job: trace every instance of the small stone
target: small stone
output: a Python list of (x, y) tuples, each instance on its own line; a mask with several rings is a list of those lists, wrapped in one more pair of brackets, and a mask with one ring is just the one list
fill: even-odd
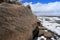
[(44, 36), (48, 38), (51, 38), (52, 37), (52, 33), (50, 32), (44, 32)]

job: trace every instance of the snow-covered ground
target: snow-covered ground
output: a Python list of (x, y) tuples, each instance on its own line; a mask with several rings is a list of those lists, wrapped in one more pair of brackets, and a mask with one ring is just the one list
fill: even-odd
[[(60, 34), (60, 24), (56, 23), (56, 21), (54, 20), (60, 20), (58, 17), (39, 17), (38, 19), (40, 20), (42, 25), (48, 29), (58, 34), (59, 36)], [(55, 18), (56, 18), (57, 19), (55, 19)]]
[(45, 40), (47, 39), (43, 36), (39, 37), (38, 36), (37, 40), (41, 40), (42, 37), (44, 40)]
[[(47, 39), (43, 36), (40, 37), (38, 37), (37, 40), (41, 40), (43, 38), (45, 40)], [(51, 40), (55, 40), (52, 36)]]
[[(57, 34), (60, 35), (60, 24), (59, 23), (57, 23), (57, 21), (60, 21), (60, 18), (57, 17), (38, 17), (38, 18), (41, 22), (42, 25), (47, 28), (48, 30), (51, 30), (53, 32)], [(38, 40), (41, 39), (38, 37)], [(60, 40), (60, 38), (56, 40)], [(56, 21), (56, 20), (58, 20)], [(52, 38), (53, 39), (53, 38)]]

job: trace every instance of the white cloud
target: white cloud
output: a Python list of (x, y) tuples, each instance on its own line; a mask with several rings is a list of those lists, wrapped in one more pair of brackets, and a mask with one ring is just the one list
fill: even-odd
[(60, 15), (60, 2), (54, 2), (46, 4), (38, 3), (40, 2), (33, 4), (31, 3), (33, 2), (27, 3), (28, 2), (24, 3), (25, 6), (29, 4), (30, 4), (31, 7), (33, 12), (34, 13), (38, 15)]

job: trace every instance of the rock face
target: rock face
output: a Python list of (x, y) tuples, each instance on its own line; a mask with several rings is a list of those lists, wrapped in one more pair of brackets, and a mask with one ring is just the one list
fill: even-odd
[(5, 3), (1, 3), (0, 6), (0, 40), (32, 40), (33, 35), (33, 31), (34, 29), (37, 25), (36, 26), (37, 20), (37, 19), (35, 15), (33, 15), (31, 10), (29, 6), (25, 7), (21, 5), (13, 4)]
[[(42, 27), (41, 23), (38, 23), (41, 25), (38, 26), (39, 32), (38, 37), (44, 36), (46, 39), (47, 40), (51, 40), (52, 36), (53, 38), (53, 33), (49, 30), (43, 26)], [(46, 40), (44, 38), (42, 39), (42, 37), (40, 40)]]
[(0, 3), (4, 2), (11, 3), (15, 3), (19, 0), (0, 0)]
[(15, 2), (19, 0), (17, 0), (0, 0), (0, 2)]
[(0, 0), (0, 3), (5, 2), (9, 2), (11, 0)]
[(50, 32), (44, 32), (44, 36), (48, 38), (51, 38), (52, 37), (52, 33)]

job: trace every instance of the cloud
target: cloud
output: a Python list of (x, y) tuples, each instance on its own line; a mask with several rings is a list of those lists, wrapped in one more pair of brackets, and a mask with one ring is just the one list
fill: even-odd
[(47, 4), (43, 4), (38, 2), (39, 3), (32, 4), (32, 2), (29, 3), (25, 2), (24, 4), (25, 6), (29, 4), (30, 4), (31, 8), (33, 13), (37, 15), (60, 15), (60, 2), (52, 2)]

